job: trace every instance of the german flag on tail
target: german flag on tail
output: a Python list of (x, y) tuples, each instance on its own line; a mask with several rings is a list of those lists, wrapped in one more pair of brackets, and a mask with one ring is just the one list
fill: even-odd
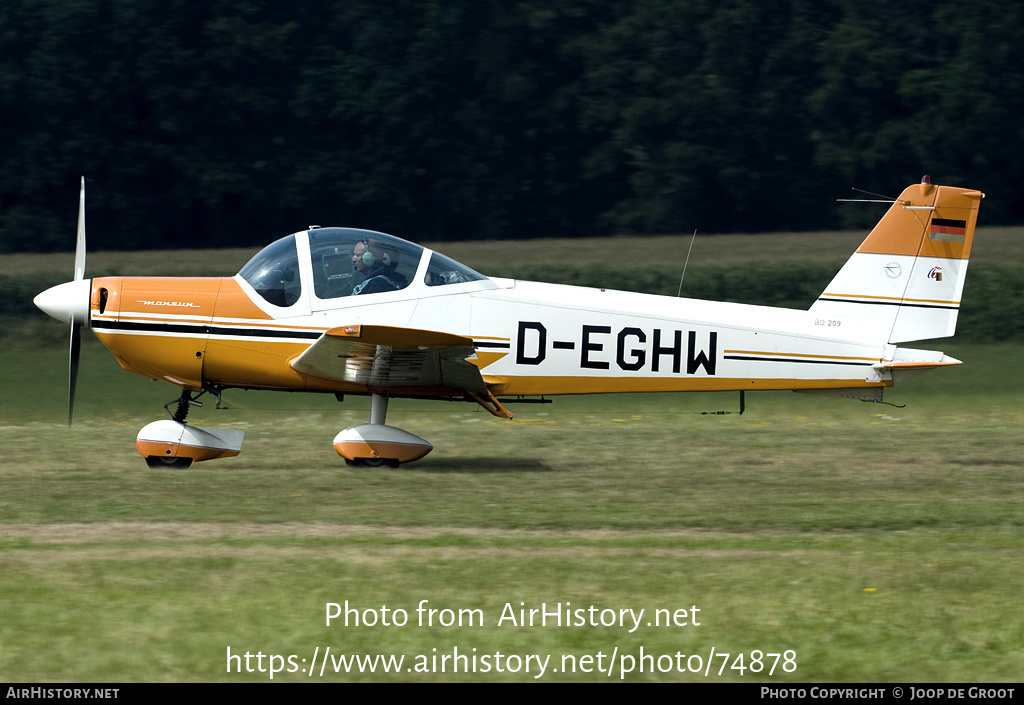
[(956, 242), (965, 243), (966, 231), (966, 221), (954, 219), (933, 218), (931, 222), (930, 235), (930, 239), (935, 241)]

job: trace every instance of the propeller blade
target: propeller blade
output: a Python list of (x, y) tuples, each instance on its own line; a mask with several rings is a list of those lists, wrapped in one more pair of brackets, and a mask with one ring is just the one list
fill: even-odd
[(80, 201), (76, 246), (74, 272), (74, 280), (80, 280), (84, 278), (85, 263), (86, 255), (85, 228), (85, 181), (84, 176), (81, 178)]
[(81, 343), (81, 324), (72, 321), (71, 327), (69, 351), (69, 385), (68, 408), (68, 426), (72, 426), (73, 413), (78, 372)]
[[(68, 426), (72, 424), (81, 345), (81, 331), (82, 323), (72, 319), (70, 332), (69, 357)], [(84, 279), (86, 252), (85, 227), (85, 177), (81, 176), (80, 199), (74, 269), (74, 282)]]

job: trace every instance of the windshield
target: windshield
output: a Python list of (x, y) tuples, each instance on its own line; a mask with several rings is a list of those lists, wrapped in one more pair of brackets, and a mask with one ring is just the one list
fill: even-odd
[(259, 252), (240, 270), (239, 275), (243, 278), (267, 301), (275, 306), (288, 307), (295, 303), (301, 295), (301, 284), (298, 272), (298, 259), (294, 235), (289, 235), (269, 245)]
[(426, 275), (426, 285), (431, 286), (437, 286), (482, 280), (486, 277), (438, 252), (433, 252)]

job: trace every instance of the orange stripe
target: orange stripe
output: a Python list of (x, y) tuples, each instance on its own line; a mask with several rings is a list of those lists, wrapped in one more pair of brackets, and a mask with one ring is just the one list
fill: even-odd
[(912, 303), (930, 303), (950, 305), (959, 305), (961, 301), (953, 300), (939, 300), (917, 299), (871, 295), (843, 294), (826, 292), (821, 296), (827, 297), (858, 299), (864, 300), (873, 299), (883, 301), (905, 302)]
[(818, 359), (851, 360), (871, 362), (875, 362), (879, 358), (871, 357), (839, 356), (795, 353), (788, 353), (765, 351), (729, 350), (724, 350), (724, 354), (737, 354), (758, 355), (778, 357), (788, 357)]

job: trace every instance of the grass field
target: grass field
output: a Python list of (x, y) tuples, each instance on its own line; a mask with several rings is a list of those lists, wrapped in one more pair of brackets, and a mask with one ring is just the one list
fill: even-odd
[[(66, 360), (62, 344), (8, 345), (0, 353), (0, 674), (2, 681), (268, 681), (274, 664), (274, 681), (503, 681), (1016, 682), (1024, 670), (1024, 538), (1024, 475), (1023, 344), (930, 344), (965, 361), (963, 366), (928, 373), (886, 394), (897, 407), (786, 393), (749, 394), (746, 414), (704, 415), (700, 411), (737, 410), (736, 395), (633, 395), (559, 398), (551, 405), (517, 406), (515, 421), (500, 421), (467, 405), (394, 400), (389, 421), (432, 441), (436, 451), (405, 470), (348, 469), (329, 445), (337, 430), (366, 420), (367, 401), (295, 394), (228, 391), (225, 408), (194, 411), (196, 423), (246, 429), (243, 455), (178, 471), (149, 471), (134, 449), (135, 433), (177, 395), (173, 388), (126, 374), (95, 341), (85, 346), (74, 428), (64, 427)], [(311, 676), (300, 670), (329, 653), (405, 657), (395, 672), (335, 673), (334, 661)], [(505, 609), (564, 609), (567, 602), (605, 626), (513, 625)], [(347, 602), (376, 625), (325, 625), (326, 604)], [(382, 626), (381, 606), (408, 613), (404, 626)], [(42, 340), (60, 340), (60, 325), (36, 321)], [(426, 599), (433, 624), (421, 626), (416, 609)]]

